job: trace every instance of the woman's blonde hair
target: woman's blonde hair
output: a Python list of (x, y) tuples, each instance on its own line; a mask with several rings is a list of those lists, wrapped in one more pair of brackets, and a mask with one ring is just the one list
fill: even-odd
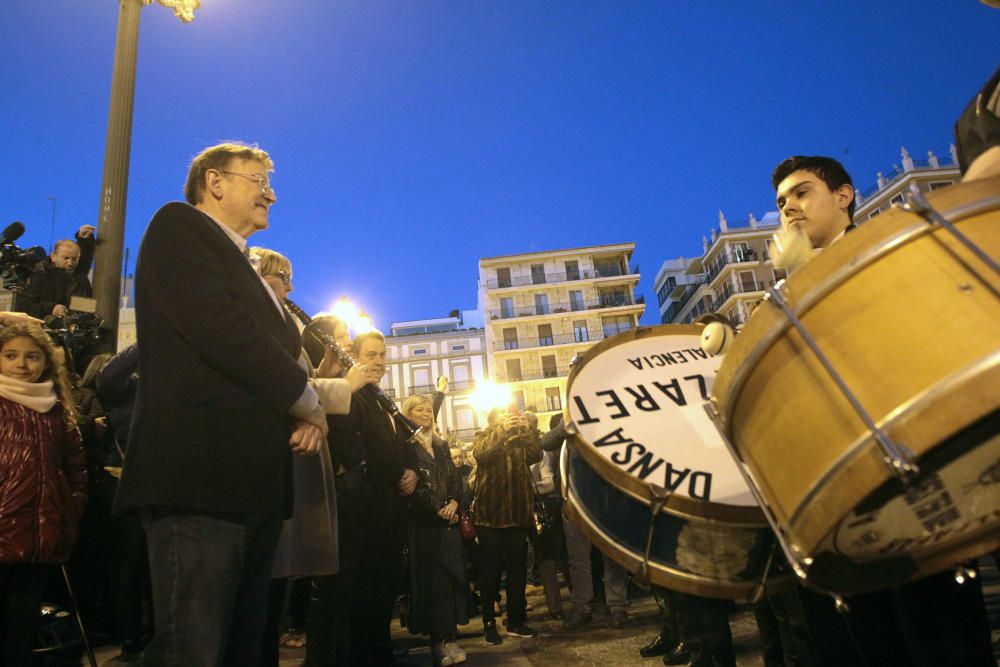
[(250, 253), (259, 260), (259, 265), (261, 276), (285, 274), (289, 280), (291, 279), (292, 269), (290, 260), (279, 252), (267, 248), (254, 246), (250, 248)]
[(426, 395), (411, 395), (402, 404), (401, 412), (405, 417), (410, 418), (412, 410), (420, 405), (425, 404), (433, 406), (431, 399)]
[(11, 340), (20, 337), (25, 337), (31, 340), (42, 350), (45, 357), (45, 368), (37, 381), (52, 380), (57, 399), (62, 404), (65, 423), (68, 429), (76, 428), (75, 405), (68, 373), (64, 365), (56, 355), (56, 348), (52, 341), (44, 330), (39, 325), (19, 323), (0, 328), (0, 348)]

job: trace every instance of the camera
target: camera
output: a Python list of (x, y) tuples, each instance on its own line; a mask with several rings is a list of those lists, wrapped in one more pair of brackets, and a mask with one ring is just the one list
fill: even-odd
[(0, 278), (3, 288), (14, 291), (18, 291), (24, 288), (31, 273), (37, 263), (44, 260), (47, 256), (43, 247), (37, 246), (26, 249), (21, 248), (14, 243), (24, 232), (25, 228), (23, 223), (15, 221), (4, 229), (0, 238)]

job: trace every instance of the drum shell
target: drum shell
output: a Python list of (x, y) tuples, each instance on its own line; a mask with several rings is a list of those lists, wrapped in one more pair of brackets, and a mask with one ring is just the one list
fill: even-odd
[[(656, 585), (702, 596), (726, 599), (748, 599), (764, 590), (774, 592), (788, 588), (794, 579), (789, 570), (780, 568), (783, 559), (763, 512), (755, 505), (737, 505), (706, 501), (670, 493), (657, 517), (648, 569), (649, 580)], [(644, 562), (655, 490), (653, 484), (633, 476), (598, 452), (596, 447), (575, 431), (569, 407), (584, 368), (594, 359), (625, 343), (647, 339), (665, 340), (674, 335), (698, 338), (703, 327), (695, 325), (662, 325), (642, 327), (610, 337), (594, 346), (572, 367), (568, 381), (566, 421), (570, 426), (563, 458), (563, 491), (567, 514), (600, 550), (635, 574)], [(732, 463), (720, 439), (720, 455)], [(663, 432), (662, 437), (669, 441), (671, 434)]]
[[(911, 450), (919, 463), (931, 454), (944, 461), (948, 455), (935, 449), (962, 430), (997, 414), (1000, 398), (1000, 278), (944, 229), (933, 227), (915, 214), (896, 209), (867, 222), (813, 259), (784, 283), (785, 299), (873, 419), (892, 438)], [(778, 308), (765, 302), (752, 316), (721, 364), (711, 398), (727, 436), (757, 481), (766, 502), (794, 548), (807, 558), (828, 550), (832, 532), (862, 501), (895, 482), (866, 426)], [(930, 203), (992, 257), (1000, 257), (1000, 178), (939, 190), (929, 197)], [(968, 557), (1000, 547), (995, 521), (981, 529), (909, 555), (916, 563), (912, 577), (934, 572)], [(1000, 457), (1000, 440), (987, 445)]]
[[(653, 545), (647, 565), (647, 574), (650, 584), (705, 597), (745, 600), (786, 590), (793, 585), (794, 578), (789, 569), (781, 567), (782, 557), (772, 532), (761, 513), (746, 522), (735, 522), (732, 515), (725, 521), (704, 516), (720, 509), (718, 505), (674, 497), (657, 516)], [(651, 507), (650, 499), (613, 484), (591, 467), (586, 444), (573, 437), (564, 449), (562, 459), (564, 512), (599, 550), (634, 574), (640, 571), (644, 561)], [(753, 508), (733, 508), (747, 515)]]

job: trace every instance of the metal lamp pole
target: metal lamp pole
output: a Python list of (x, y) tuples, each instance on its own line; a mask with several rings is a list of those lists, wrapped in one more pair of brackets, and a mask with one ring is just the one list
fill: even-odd
[[(100, 241), (95, 251), (94, 290), (98, 313), (104, 317), (108, 343), (112, 350), (116, 348), (118, 328), (121, 287), (121, 273), (124, 242), (124, 232), (138, 43), (139, 22), (141, 9), (153, 0), (119, 0), (120, 7), (112, 81), (104, 166), (97, 228)], [(200, 0), (157, 0), (161, 4), (171, 8), (184, 23), (193, 20), (193, 12), (200, 4)]]

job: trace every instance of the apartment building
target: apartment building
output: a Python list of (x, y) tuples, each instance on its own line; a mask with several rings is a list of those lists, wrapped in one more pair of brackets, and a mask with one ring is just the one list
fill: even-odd
[(767, 244), (780, 224), (777, 212), (768, 212), (759, 221), (751, 214), (746, 222), (730, 223), (720, 211), (718, 225), (703, 241), (704, 254), (698, 258), (682, 258), (665, 261), (657, 276), (656, 289), (660, 303), (661, 321), (665, 323), (691, 323), (705, 313), (716, 312), (724, 314), (737, 325), (744, 323), (769, 287), (786, 276), (784, 272), (773, 268)]
[(437, 420), (439, 428), (465, 442), (472, 442), (476, 430), (485, 425), (471, 403), (471, 392), (486, 375), (487, 365), (485, 334), (479, 311), (466, 311), (444, 318), (427, 319), (392, 323), (386, 340), (387, 354), (387, 371), (382, 382), (383, 390), (400, 404), (410, 395), (432, 393), (440, 376), (449, 378), (449, 388)]
[(946, 163), (938, 158), (933, 151), (928, 151), (926, 159), (913, 159), (905, 147), (901, 148), (901, 163), (892, 165), (887, 176), (881, 172), (877, 172), (875, 184), (863, 191), (857, 190), (856, 195), (857, 204), (854, 217), (855, 223), (862, 223), (888, 210), (895, 205), (904, 203), (904, 193), (911, 191), (930, 192), (959, 182), (961, 178), (955, 147), (952, 143), (950, 150), (950, 163)]
[(570, 360), (604, 338), (635, 327), (645, 308), (644, 299), (634, 295), (640, 276), (638, 267), (630, 265), (635, 243), (621, 243), (484, 258), (479, 261), (479, 289), (484, 318), (488, 364), (496, 381), (509, 384), (515, 399), (521, 407), (546, 416), (562, 409)]

